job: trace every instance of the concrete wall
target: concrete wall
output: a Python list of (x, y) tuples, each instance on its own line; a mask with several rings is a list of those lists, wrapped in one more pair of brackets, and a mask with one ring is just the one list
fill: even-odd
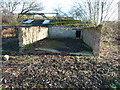
[(28, 44), (30, 44), (39, 40), (41, 40), (48, 37), (48, 28), (46, 27), (32, 26), (30, 27), (20, 27), (19, 34), (19, 46), (22, 47)]
[[(47, 27), (32, 26), (30, 27), (21, 27), (19, 31), (20, 31), (19, 34), (19, 46), (22, 47), (28, 44), (30, 44), (39, 40), (40, 40), (44, 39), (48, 37), (49, 38), (76, 38), (76, 30), (72, 30), (74, 29), (71, 27), (59, 27), (55, 26), (49, 27), (49, 31)], [(95, 55), (99, 55), (100, 42), (101, 30), (101, 26), (100, 28), (96, 28), (96, 30), (86, 29), (88, 30), (82, 30), (82, 35), (81, 33), (83, 41), (90, 46), (93, 50), (93, 54)]]
[(76, 30), (74, 30), (70, 27), (58, 26), (52, 26), (50, 27), (49, 28), (49, 38), (75, 38), (76, 36)]
[(98, 28), (95, 30), (82, 30), (82, 35), (83, 41), (93, 49), (93, 53), (95, 56), (99, 55), (100, 43), (101, 30), (101, 26), (100, 28)]

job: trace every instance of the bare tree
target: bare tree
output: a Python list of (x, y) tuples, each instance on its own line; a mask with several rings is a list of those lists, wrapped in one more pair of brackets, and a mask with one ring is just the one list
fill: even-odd
[[(74, 4), (70, 12), (71, 16), (72, 14), (73, 16), (74, 17), (83, 21), (83, 22), (85, 21), (89, 22), (89, 26), (91, 23), (91, 25), (96, 26), (100, 24), (102, 24), (106, 17), (107, 17), (108, 13), (110, 7), (113, 2), (113, 0), (108, 0), (110, 1), (106, 0), (102, 1), (104, 0), (83, 0), (85, 1), (81, 0), (80, 1), (78, 0), (74, 0)], [(83, 24), (88, 25), (86, 22)]]
[(58, 17), (60, 17), (62, 15), (66, 17), (68, 17), (70, 16), (61, 9), (63, 8), (59, 6), (53, 10), (57, 13), (58, 13)]
[(29, 2), (22, 2), (20, 3), (22, 7), (20, 14), (25, 14), (31, 11), (39, 11), (43, 10), (43, 8), (42, 3), (37, 3), (33, 1)]
[[(14, 20), (11, 20), (12, 19), (8, 17), (14, 17), (15, 20), (16, 17), (14, 15), (15, 11), (19, 11), (20, 13), (19, 12), (18, 17), (19, 19), (19, 15), (22, 14), (29, 13), (27, 12), (34, 11), (39, 11), (43, 9), (42, 3), (37, 3), (34, 1), (33, 0), (29, 1), (30, 2), (23, 0), (25, 1), (21, 0), (13, 0), (10, 2), (11, 1), (2, 2), (1, 1), (0, 6), (2, 9), (2, 17), (3, 15), (2, 19), (5, 19), (2, 21), (8, 21), (6, 22), (12, 21)], [(10, 19), (10, 20), (6, 20), (6, 19)], [(6, 18), (7, 17), (9, 18)]]
[(17, 6), (21, 3), (19, 1), (16, 1), (12, 2), (4, 2), (3, 6), (4, 5), (3, 7), (11, 13), (13, 13), (17, 8)]
[(17, 21), (13, 14), (5, 8), (2, 6), (0, 7), (2, 16), (2, 23), (4, 24), (8, 24), (6, 25), (12, 24), (12, 25), (16, 23), (17, 23)]
[(32, 11), (38, 11), (43, 9), (42, 3), (37, 3), (34, 1), (33, 0), (29, 1), (30, 2), (23, 0), (25, 1), (21, 0), (13, 0), (10, 2), (11, 1), (6, 2), (8, 1), (0, 3), (0, 7), (1, 5), (3, 7), (11, 13), (14, 13), (14, 11), (19, 10), (20, 10), (20, 13), (26, 13)]

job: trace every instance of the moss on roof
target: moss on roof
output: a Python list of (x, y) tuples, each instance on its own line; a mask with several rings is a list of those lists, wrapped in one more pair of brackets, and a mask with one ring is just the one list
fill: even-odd
[(82, 22), (79, 20), (53, 20), (50, 24), (50, 25), (55, 26), (82, 26)]

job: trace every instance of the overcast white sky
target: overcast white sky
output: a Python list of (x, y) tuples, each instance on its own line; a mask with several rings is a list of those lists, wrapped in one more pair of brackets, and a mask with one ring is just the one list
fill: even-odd
[[(55, 12), (52, 10), (58, 7), (62, 7), (62, 9), (64, 12), (68, 12), (73, 4), (73, 1), (75, 0), (34, 0), (37, 2), (42, 2), (44, 7), (46, 8), (41, 12)], [(120, 0), (114, 0), (113, 4), (111, 6), (109, 13), (109, 18), (110, 16), (109, 20), (118, 20), (118, 5), (117, 4)], [(78, 0), (81, 1), (86, 1), (84, 0)], [(106, 0), (102, 0), (104, 1)], [(111, 0), (107, 0), (109, 1)]]
[(45, 10), (43, 11), (48, 12), (53, 12), (53, 9), (60, 7), (64, 8), (62, 10), (66, 12), (67, 11), (69, 10), (72, 5), (72, 0), (36, 0), (36, 2), (42, 2), (42, 3), (45, 8)]
[[(68, 12), (73, 4), (73, 3), (75, 0), (34, 0), (36, 2), (42, 2), (43, 6), (44, 6), (44, 10), (40, 12), (49, 12), (50, 13), (55, 11), (53, 11), (55, 8), (62, 7), (62, 11), (67, 12)], [(111, 16), (110, 20), (118, 20), (118, 5), (117, 4), (120, 0), (114, 0), (113, 5), (112, 3), (109, 13), (110, 18)], [(77, 1), (87, 1), (85, 0), (76, 0)], [(5, 1), (12, 1), (10, 0), (2, 0)], [(105, 0), (104, 0), (102, 1), (107, 1)], [(90, 0), (92, 1), (94, 0)], [(109, 1), (111, 0), (107, 0)]]

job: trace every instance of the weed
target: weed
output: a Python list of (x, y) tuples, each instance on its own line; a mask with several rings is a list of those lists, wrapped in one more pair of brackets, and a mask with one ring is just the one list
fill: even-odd
[(24, 46), (24, 49), (31, 49), (35, 47), (31, 44)]
[(82, 63), (87, 64), (89, 62), (86, 60), (81, 60), (79, 56), (74, 56), (75, 60), (79, 63)]
[(116, 89), (120, 89), (120, 83), (112, 83), (111, 85), (110, 83), (110, 88), (114, 90)]
[(74, 56), (75, 60), (79, 61), (79, 56)]
[(30, 62), (34, 59), (33, 58), (29, 58), (24, 61)]

